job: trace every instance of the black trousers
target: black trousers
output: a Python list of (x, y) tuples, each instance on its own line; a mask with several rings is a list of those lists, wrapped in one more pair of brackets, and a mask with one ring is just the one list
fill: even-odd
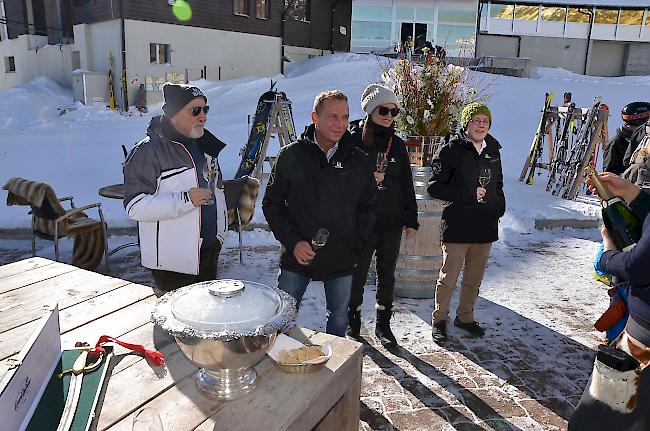
[(195, 275), (162, 270), (151, 270), (155, 282), (158, 289), (165, 291), (169, 291), (198, 282), (212, 280), (216, 279), (217, 271), (217, 261), (222, 246), (218, 239), (214, 245), (201, 249), (200, 255), (199, 274)]
[(395, 269), (399, 252), (402, 233), (401, 228), (400, 230), (381, 233), (372, 233), (366, 245), (360, 254), (359, 260), (353, 275), (351, 300), (349, 306), (351, 310), (355, 310), (363, 303), (363, 294), (369, 268), (373, 254), (376, 254), (377, 287), (376, 294), (376, 298), (377, 304), (388, 308), (392, 307), (394, 293), (395, 279)]

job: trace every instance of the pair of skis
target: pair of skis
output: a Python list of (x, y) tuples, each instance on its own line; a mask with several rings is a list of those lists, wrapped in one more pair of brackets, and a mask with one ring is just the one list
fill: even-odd
[(554, 97), (554, 93), (546, 93), (542, 115), (535, 135), (533, 139), (529, 153), (519, 178), (520, 182), (525, 180), (526, 184), (533, 184), (536, 170), (538, 163), (541, 159), (543, 148), (544, 138), (546, 134), (548, 117), (547, 114)]
[(602, 101), (602, 97), (595, 97), (592, 106), (589, 110), (586, 118), (582, 124), (580, 130), (569, 155), (567, 162), (567, 167), (563, 175), (562, 185), (564, 189), (562, 197), (566, 199), (574, 199), (577, 193), (579, 186), (582, 182), (582, 173), (587, 164), (592, 161), (595, 141), (592, 136), (594, 128)]
[[(549, 177), (546, 188), (546, 191), (550, 191), (553, 189), (552, 193), (555, 195), (557, 194), (553, 187), (556, 183), (556, 179), (560, 176), (561, 172), (565, 169), (566, 163), (566, 157), (569, 151), (574, 127), (575, 103), (571, 102), (567, 108), (567, 111), (561, 131), (556, 134), (557, 138), (557, 142), (554, 148), (554, 153), (549, 168)], [(558, 127), (560, 123), (558, 120)]]

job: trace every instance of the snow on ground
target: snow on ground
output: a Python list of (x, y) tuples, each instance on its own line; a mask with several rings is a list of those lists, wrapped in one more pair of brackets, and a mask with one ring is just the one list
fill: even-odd
[[(595, 200), (584, 197), (575, 202), (557, 198), (544, 191), (544, 174), (534, 186), (526, 186), (517, 179), (537, 124), (545, 91), (553, 91), (559, 96), (569, 90), (578, 105), (587, 106), (595, 95), (602, 96), (611, 109), (610, 134), (620, 123), (618, 113), (623, 105), (650, 91), (650, 77), (601, 78), (580, 76), (563, 70), (541, 68), (529, 79), (472, 73), (472, 80), (488, 84), (494, 120), (492, 134), (501, 141), (508, 211), (502, 220), (500, 240), (495, 243), (477, 307), (477, 319), (486, 324), (489, 336), (474, 340), (450, 327), (451, 342), (443, 348), (430, 343), (431, 300), (396, 299), (393, 327), (403, 349), (396, 353), (383, 350), (374, 337), (374, 286), (370, 282), (365, 293), (362, 335), (366, 337), (361, 412), (363, 429), (476, 429), (563, 429), (584, 387), (593, 363), (593, 350), (599, 335), (591, 325), (608, 304), (605, 289), (591, 279), (591, 262), (600, 238), (597, 230), (533, 230), (534, 219), (594, 218), (600, 212)], [(119, 201), (101, 198), (96, 193), (101, 186), (121, 182), (122, 143), (129, 147), (141, 138), (152, 115), (160, 114), (160, 105), (150, 107), (151, 113), (141, 117), (73, 103), (71, 92), (42, 77), (24, 86), (0, 93), (0, 183), (16, 175), (51, 183), (59, 195), (75, 194), (77, 205), (101, 201), (110, 227), (131, 226)], [(295, 124), (299, 130), (307, 124), (314, 95), (322, 90), (340, 88), (350, 97), (351, 118), (361, 117), (359, 98), (364, 86), (377, 80), (381, 69), (376, 57), (348, 54), (324, 57), (293, 65), (284, 76), (273, 77), (293, 102)], [(211, 108), (208, 127), (229, 145), (220, 158), (226, 178), (232, 178), (240, 160), (239, 149), (247, 138), (246, 117), (254, 112), (258, 96), (269, 88), (269, 79), (247, 78), (221, 82), (195, 81), (206, 92)], [(244, 232), (244, 265), (239, 264), (236, 235), (229, 236), (219, 261), (221, 277), (245, 279), (275, 285), (280, 246), (270, 232), (259, 229)], [(321, 283), (311, 283), (300, 310), (299, 325), (324, 331), (324, 294)], [(149, 272), (139, 265), (137, 249), (131, 248), (112, 256), (112, 275), (143, 284), (153, 285)], [(0, 238), (0, 265), (31, 256), (29, 240)], [(0, 207), (0, 230), (29, 226), (25, 207)], [(53, 244), (38, 240), (37, 255), (53, 258)], [(136, 239), (132, 236), (111, 236), (110, 248)], [(62, 259), (69, 263), (72, 241), (62, 240)], [(258, 207), (254, 221), (264, 222)], [(271, 153), (277, 151), (277, 142), (272, 143)]]
[[(151, 107), (150, 114), (127, 116), (98, 107), (74, 103), (71, 91), (63, 89), (47, 78), (39, 78), (26, 85), (4, 91), (0, 100), (0, 182), (16, 176), (49, 182), (60, 195), (74, 194), (78, 204), (100, 201), (111, 227), (132, 226), (119, 201), (100, 198), (96, 191), (103, 186), (121, 182), (122, 144), (129, 148), (143, 136), (151, 116), (160, 114), (160, 104)], [(472, 80), (487, 87), (494, 119), (492, 134), (502, 143), (508, 211), (501, 224), (503, 231), (527, 232), (532, 228), (536, 218), (593, 218), (600, 210), (594, 201), (576, 202), (561, 200), (543, 191), (544, 174), (533, 188), (520, 183), (517, 179), (537, 124), (545, 92), (554, 91), (558, 98), (566, 91), (571, 91), (577, 105), (588, 106), (595, 95), (600, 95), (611, 108), (610, 133), (620, 124), (619, 113), (623, 105), (650, 91), (650, 77), (601, 78), (578, 75), (563, 70), (539, 68), (532, 80), (472, 72)], [(360, 94), (366, 85), (379, 79), (381, 62), (388, 61), (372, 56), (353, 54), (339, 54), (292, 65), (285, 76), (274, 76), (278, 89), (286, 92), (293, 103), (294, 120), (298, 131), (308, 124), (314, 95), (325, 89), (340, 88), (350, 97), (351, 118), (361, 118), (362, 112), (359, 104)], [(247, 139), (247, 116), (253, 114), (259, 95), (269, 88), (269, 78), (244, 78), (239, 80), (217, 82), (203, 81), (193, 82), (206, 92), (211, 108), (207, 127), (228, 144), (220, 159), (226, 178), (232, 178), (240, 161), (239, 151)], [(23, 208), (1, 206), (0, 211), (0, 228), (28, 227), (29, 220)], [(254, 221), (263, 222), (262, 212), (257, 210)], [(274, 139), (269, 152), (275, 153), (279, 145)]]

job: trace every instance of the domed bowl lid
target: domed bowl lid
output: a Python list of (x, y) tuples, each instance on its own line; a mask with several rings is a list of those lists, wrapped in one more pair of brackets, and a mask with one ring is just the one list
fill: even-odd
[(296, 319), (295, 300), (284, 291), (255, 282), (227, 279), (202, 282), (180, 288), (164, 295), (156, 302), (151, 318), (153, 322), (174, 336), (221, 340), (230, 340), (246, 336), (268, 335), (277, 331)]

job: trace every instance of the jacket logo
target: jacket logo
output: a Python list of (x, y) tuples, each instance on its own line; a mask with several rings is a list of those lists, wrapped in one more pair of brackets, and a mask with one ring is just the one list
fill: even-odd
[(485, 159), (489, 159), (492, 158), (488, 155), (490, 154), (485, 154)]
[(335, 168), (339, 169), (343, 169), (343, 167), (341, 163), (342, 162), (336, 162), (334, 166)]
[(397, 161), (394, 157), (390, 159), (389, 162), (393, 162), (391, 163), (397, 162)]
[(439, 162), (433, 162), (431, 166), (433, 176), (434, 175), (438, 174), (441, 172), (442, 168), (441, 163)]

